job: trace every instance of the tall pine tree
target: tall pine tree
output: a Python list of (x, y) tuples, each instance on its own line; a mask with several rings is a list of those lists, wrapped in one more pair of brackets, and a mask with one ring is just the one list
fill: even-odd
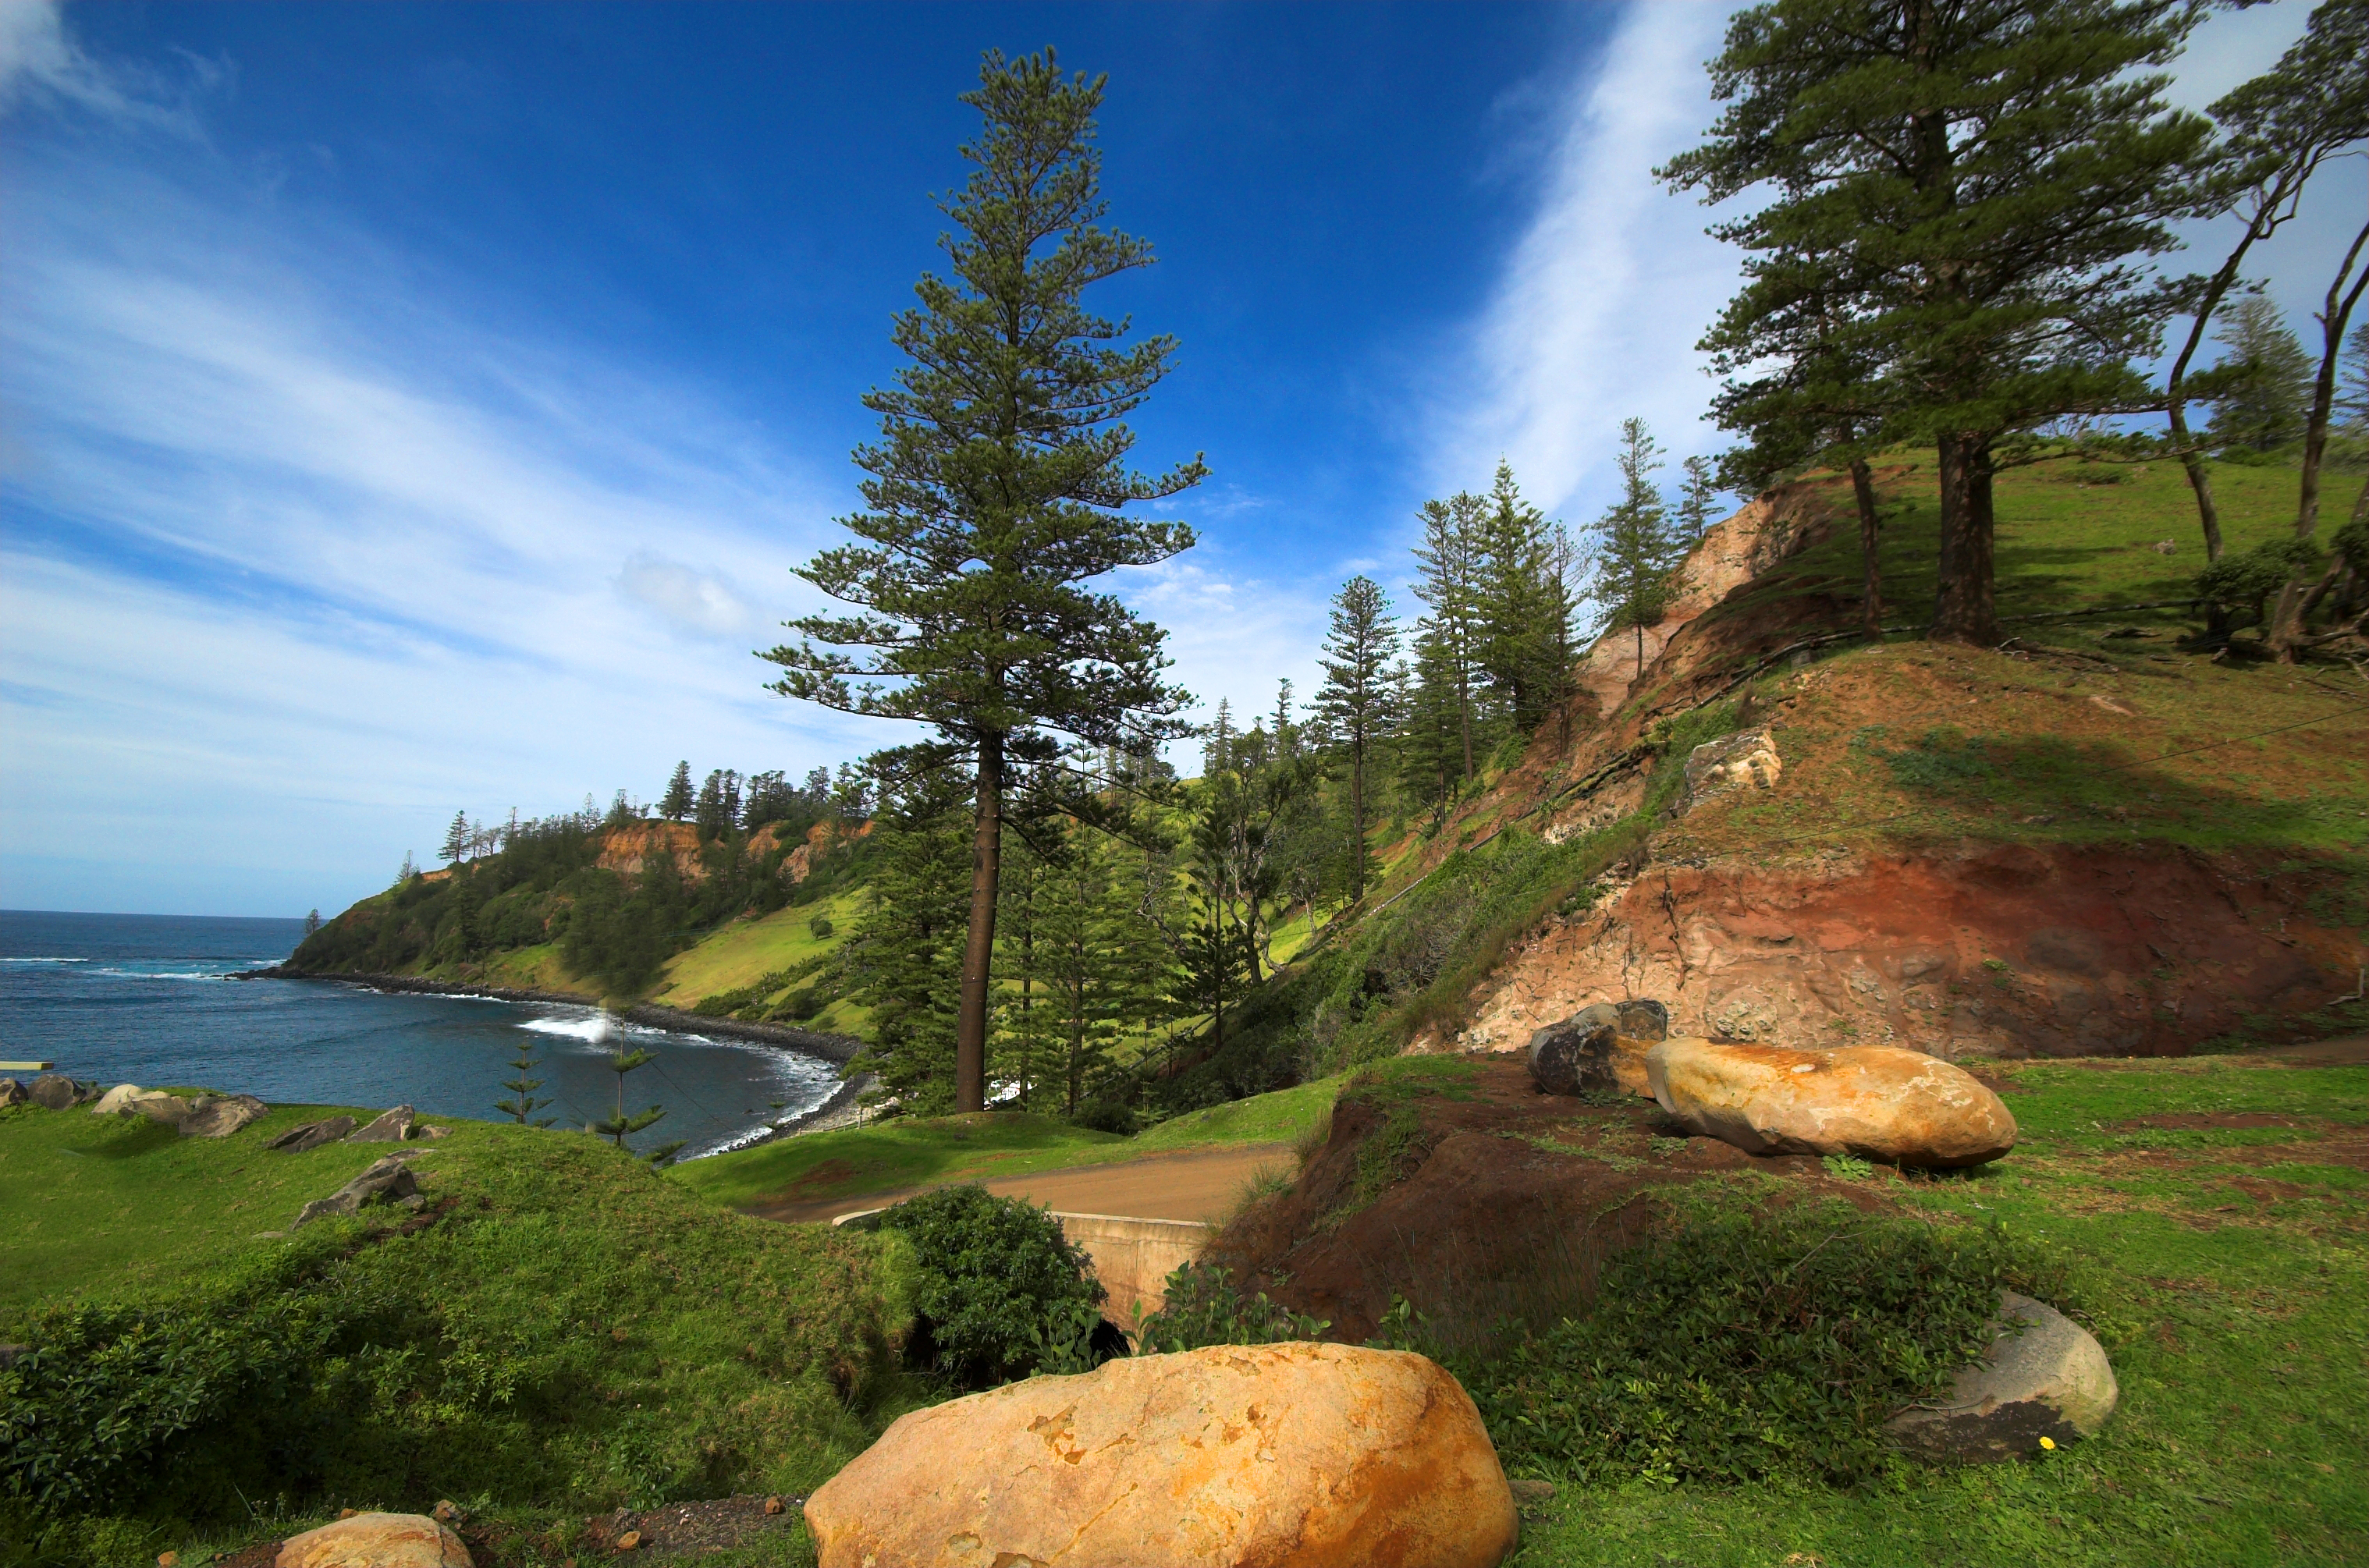
[(843, 711), (925, 722), (967, 759), (972, 781), (972, 867), (954, 1066), (956, 1108), (981, 1108), (1006, 773), (1015, 757), (1050, 754), (1057, 734), (1139, 751), (1179, 734), (1186, 695), (1162, 681), (1164, 633), (1086, 585), (1122, 567), (1152, 565), (1191, 546), (1189, 528), (1132, 518), (1124, 508), (1177, 494), (1206, 475), (1198, 459), (1155, 477), (1127, 467), (1135, 437), (1125, 421), (1172, 368), (1176, 342), (1162, 335), (1118, 348), (1128, 324), (1089, 314), (1081, 302), (1087, 287), (1152, 263), (1147, 243), (1104, 227), (1094, 125), (1104, 81), (1063, 75), (1051, 52), (1013, 61), (990, 52), (966, 102), (982, 114), (982, 134), (962, 150), (975, 168), (961, 191), (941, 203), (957, 231), (942, 237), (953, 278), (923, 274), (919, 306), (898, 316), (893, 338), (911, 362), (864, 401), (881, 418), (882, 441), (856, 451), (867, 511), (841, 520), (859, 542), (817, 555), (800, 575), (858, 613), (807, 616), (788, 624), (803, 639), (764, 655), (787, 670), (775, 691)]
[(1607, 612), (1608, 629), (1631, 628), (1634, 635), (1637, 675), (1642, 678), (1645, 665), (1643, 629), (1660, 623), (1679, 589), (1678, 566), (1685, 552), (1670, 528), (1662, 497), (1649, 476), (1659, 467), (1659, 450), (1642, 418), (1623, 420), (1619, 462), (1624, 494), (1598, 522), (1599, 545), (1594, 596)]
[(2160, 403), (2130, 361), (2152, 351), (2177, 295), (2157, 287), (2137, 261), (2173, 247), (2170, 222), (2210, 205), (2204, 120), (2164, 106), (2165, 64), (2203, 11), (2189, 0), (1773, 0), (1737, 13), (1711, 70), (1714, 97), (1728, 105), (1705, 144), (1665, 166), (1662, 177), (1716, 203), (1754, 189), (1774, 193), (1764, 207), (1711, 230), (1746, 249), (1746, 283), (1703, 346), (1716, 352), (1747, 349), (1765, 319), (1794, 308), (1805, 290), (1822, 295), (1853, 326), (1854, 349), (1883, 368), (1892, 434), (1933, 442), (1940, 476), (1940, 541), (1934, 637), (1986, 645), (1997, 641), (1993, 565), (1992, 451), (2001, 438), (2061, 416), (2139, 412)]
[(1370, 875), (1368, 797), (1368, 772), (1378, 746), (1390, 730), (1389, 687), (1384, 672), (1396, 652), (1398, 632), (1385, 593), (1373, 580), (1361, 575), (1349, 580), (1334, 597), (1329, 631), (1319, 659), (1325, 677), (1314, 706), (1345, 748), (1349, 769), (1350, 826), (1346, 893), (1352, 902), (1362, 896)]

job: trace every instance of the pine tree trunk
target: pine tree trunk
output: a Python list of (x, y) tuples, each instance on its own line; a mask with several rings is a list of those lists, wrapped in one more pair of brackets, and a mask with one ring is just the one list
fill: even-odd
[(1882, 613), (1879, 550), (1879, 516), (1870, 467), (1863, 458), (1853, 458), (1849, 466), (1859, 517), (1860, 543), (1863, 555), (1863, 631), (1871, 639), (1880, 639)]
[(1365, 888), (1366, 853), (1364, 792), (1364, 748), (1361, 736), (1352, 743), (1352, 814), (1351, 876), (1352, 903), (1361, 898)]
[(985, 1109), (985, 1063), (988, 1001), (996, 919), (996, 899), (999, 879), (1004, 757), (1001, 735), (982, 736), (978, 750), (975, 814), (974, 868), (967, 941), (961, 975), (955, 1062), (955, 1099), (957, 1114)]
[(1459, 668), (1458, 681), (1459, 723), (1461, 734), (1464, 782), (1469, 784), (1474, 776), (1475, 770), (1471, 721), (1471, 705), (1467, 673)]
[(1940, 577), (1935, 619), (1928, 635), (1933, 640), (1989, 647), (1998, 641), (1993, 573), (1993, 504), (1989, 445), (1986, 437), (1951, 432), (1938, 440), (1940, 511)]
[[(2331, 285), (2322, 318), (2325, 344), (2305, 440), (2295, 538), (2308, 544), (2314, 537), (2318, 521), (2320, 472), (2325, 455), (2339, 359), (2349, 318), (2369, 280), (2369, 267), (2340, 300), (2338, 290), (2369, 243), (2369, 225), (2364, 225), (2352, 245), (2336, 283)], [(2281, 663), (2293, 663), (2304, 637), (2305, 597), (2309, 590), (2306, 571), (2297, 570), (2282, 589), (2267, 641)]]

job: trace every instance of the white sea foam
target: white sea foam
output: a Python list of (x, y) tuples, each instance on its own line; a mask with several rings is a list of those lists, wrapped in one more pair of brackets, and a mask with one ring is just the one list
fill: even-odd
[(27, 956), (0, 957), (0, 963), (12, 964), (77, 964), (90, 962), (87, 957), (76, 956)]
[(524, 1021), (518, 1026), (532, 1032), (566, 1036), (589, 1042), (600, 1042), (610, 1038), (616, 1032), (611, 1019), (597, 1016), (589, 1018), (544, 1017)]

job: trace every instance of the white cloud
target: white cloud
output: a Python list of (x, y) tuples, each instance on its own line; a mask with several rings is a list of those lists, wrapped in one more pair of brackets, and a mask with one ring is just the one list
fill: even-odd
[(189, 136), (198, 130), (186, 101), (189, 93), (213, 87), (227, 74), (221, 64), (184, 55), (188, 82), (175, 85), (154, 74), (120, 64), (103, 64), (83, 51), (65, 28), (60, 0), (0, 0), (0, 114), (28, 100), (44, 100), (122, 123), (153, 126)]
[(1691, 197), (1675, 194), (1653, 178), (1652, 168), (1697, 142), (1715, 113), (1702, 63), (1717, 51), (1730, 7), (1715, 4), (1664, 3), (1629, 6), (1606, 50), (1587, 55), (1563, 100), (1562, 119), (1540, 177), (1538, 212), (1511, 256), (1476, 333), (1476, 349), (1445, 395), (1432, 441), (1431, 478), (1436, 487), (1481, 487), (1501, 455), (1510, 461), (1527, 493), (1550, 511), (1582, 522), (1612, 498), (1612, 444), (1620, 418), (1641, 415), (1677, 456), (1725, 444), (1702, 419), (1711, 387), (1695, 345), (1737, 283), (1734, 252), (1702, 234), (1708, 214)]
[(673, 626), (691, 635), (709, 638), (742, 637), (755, 627), (758, 619), (750, 608), (721, 578), (646, 552), (630, 557), (615, 580), (621, 593), (654, 611)]
[(0, 396), (8, 409), (8, 553), (0, 587), (0, 903), (54, 907), (123, 900), (209, 912), (337, 906), (378, 885), (459, 806), (486, 817), (572, 807), (585, 789), (655, 794), (673, 762), (802, 771), (881, 745), (881, 732), (763, 692), (769, 668), (723, 640), (772, 641), (769, 623), (818, 601), (789, 570), (829, 533), (830, 503), (778, 448), (697, 387), (426, 303), (429, 290), (340, 235), (101, 167), (27, 160), (11, 172), (10, 223), (0, 234)]
[(1169, 679), (1194, 693), (1200, 703), (1192, 716), (1206, 722), (1222, 697), (1238, 715), (1271, 712), (1279, 679), (1291, 679), (1301, 704), (1312, 695), (1318, 676), (1314, 645), (1322, 633), (1331, 585), (1232, 578), (1205, 546), (1196, 556), (1173, 559), (1153, 567), (1122, 569), (1112, 580), (1124, 603), (1168, 630), (1167, 650), (1175, 663)]

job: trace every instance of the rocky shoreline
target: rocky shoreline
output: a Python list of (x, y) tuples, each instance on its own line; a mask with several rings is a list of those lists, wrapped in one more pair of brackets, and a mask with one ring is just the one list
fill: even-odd
[[(652, 1003), (643, 1003), (615, 1012), (625, 1022), (679, 1032), (704, 1034), (781, 1047), (845, 1066), (863, 1049), (863, 1042), (853, 1037), (784, 1025), (715, 1017)], [(415, 977), (363, 972), (313, 973), (275, 966), (234, 973), (229, 979), (323, 981), (359, 985), (383, 991), (488, 998), (503, 1001), (548, 1002), (600, 1007), (601, 999), (578, 993), (426, 979)], [(827, 1107), (841, 1099), (836, 1093)]]

